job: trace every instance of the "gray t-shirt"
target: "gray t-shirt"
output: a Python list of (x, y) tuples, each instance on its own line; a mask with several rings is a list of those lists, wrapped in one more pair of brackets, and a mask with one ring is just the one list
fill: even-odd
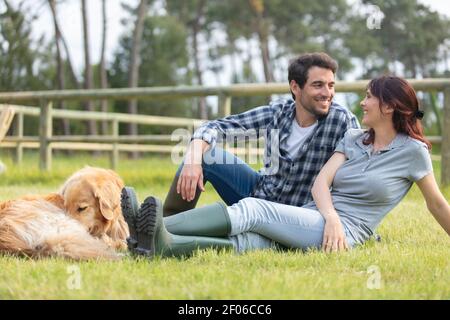
[[(363, 140), (367, 135), (367, 131), (359, 129), (349, 129), (334, 151), (343, 153), (347, 159), (337, 171), (332, 184), (331, 193), (334, 206), (340, 217), (342, 222), (352, 235), (355, 240), (362, 243), (370, 237), (383, 218), (400, 202), (407, 193), (414, 182), (419, 180), (432, 172), (432, 164), (429, 152), (425, 144), (404, 134), (398, 134), (390, 145), (372, 155), (373, 145), (364, 145)], [(311, 202), (303, 206), (317, 210), (315, 203)]]

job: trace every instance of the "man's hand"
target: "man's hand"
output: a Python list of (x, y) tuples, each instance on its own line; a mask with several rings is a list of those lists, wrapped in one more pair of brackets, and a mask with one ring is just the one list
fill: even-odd
[(183, 199), (189, 202), (194, 199), (197, 188), (198, 187), (201, 191), (205, 191), (203, 183), (203, 174), (202, 163), (203, 153), (209, 148), (209, 144), (202, 140), (197, 139), (192, 141), (190, 145), (186, 154), (184, 165), (181, 171), (177, 184), (177, 193), (181, 195)]
[(343, 226), (338, 216), (334, 217), (331, 217), (326, 220), (324, 231), (322, 247), (323, 250), (328, 253), (333, 252), (343, 251), (348, 249), (348, 245), (346, 239)]
[(196, 164), (185, 164), (182, 170), (178, 180), (177, 187), (177, 193), (181, 194), (183, 199), (189, 202), (194, 199), (197, 187), (202, 191), (205, 191), (203, 183), (203, 174), (202, 165)]

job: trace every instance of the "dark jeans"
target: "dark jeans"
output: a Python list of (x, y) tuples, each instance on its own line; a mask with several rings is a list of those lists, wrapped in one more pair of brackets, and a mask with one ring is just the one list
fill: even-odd
[[(248, 197), (253, 190), (259, 178), (259, 174), (240, 159), (232, 154), (220, 148), (215, 148), (206, 152), (203, 157), (202, 167), (203, 169), (204, 183), (210, 182), (222, 199), (228, 206), (238, 202), (242, 199)], [(180, 174), (183, 164), (178, 168), (177, 177)]]

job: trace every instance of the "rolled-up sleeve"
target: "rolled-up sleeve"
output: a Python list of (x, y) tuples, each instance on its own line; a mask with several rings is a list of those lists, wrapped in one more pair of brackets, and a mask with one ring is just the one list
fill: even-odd
[(240, 131), (243, 133), (248, 130), (255, 130), (256, 133), (260, 129), (266, 128), (273, 120), (277, 111), (281, 109), (282, 104), (273, 104), (265, 106), (261, 106), (239, 114), (230, 116), (220, 119), (207, 122), (198, 128), (193, 134), (192, 139), (200, 139), (210, 144), (211, 148), (214, 148), (217, 142), (218, 138), (226, 137), (228, 132), (232, 132), (234, 133)]

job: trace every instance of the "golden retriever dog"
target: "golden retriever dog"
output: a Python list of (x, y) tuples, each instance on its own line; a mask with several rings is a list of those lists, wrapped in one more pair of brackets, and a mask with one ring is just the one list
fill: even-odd
[(26, 196), (16, 200), (12, 200), (0, 203), (0, 251), (16, 254), (22, 254), (33, 257), (58, 256), (79, 260), (97, 258), (114, 259), (118, 257), (114, 249), (126, 249), (126, 239), (129, 235), (128, 227), (123, 217), (120, 206), (120, 192), (124, 185), (122, 180), (114, 171), (100, 168), (86, 167), (69, 177), (58, 192), (43, 196)]
[(90, 234), (101, 239), (110, 246), (117, 249), (126, 249), (126, 239), (129, 235), (128, 226), (123, 217), (120, 204), (121, 189), (125, 186), (122, 180), (114, 171), (105, 169), (89, 167), (85, 167), (72, 175), (63, 185), (59, 193), (64, 198), (64, 208), (69, 215), (84, 225)]

